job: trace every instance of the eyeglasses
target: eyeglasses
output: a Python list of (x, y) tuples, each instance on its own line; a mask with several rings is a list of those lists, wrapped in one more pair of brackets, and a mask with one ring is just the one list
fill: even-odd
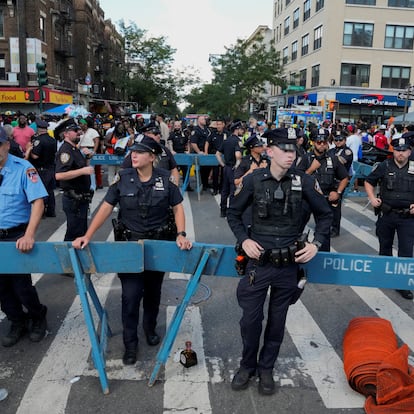
[(325, 144), (328, 142), (326, 141), (322, 141), (318, 140), (320, 141), (315, 141), (315, 143), (319, 145)]
[(337, 142), (342, 141), (345, 139), (343, 138), (335, 138), (334, 140)]

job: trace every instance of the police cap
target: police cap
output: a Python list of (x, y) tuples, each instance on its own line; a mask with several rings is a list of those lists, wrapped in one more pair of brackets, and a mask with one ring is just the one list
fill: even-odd
[(139, 142), (135, 141), (133, 145), (129, 148), (131, 151), (144, 152), (149, 152), (155, 154), (160, 154), (162, 153), (162, 149), (160, 145), (153, 139), (147, 136), (143, 136), (141, 140)]
[(277, 146), (284, 150), (296, 150), (296, 133), (294, 128), (274, 128), (276, 129), (271, 129), (267, 131), (262, 135), (267, 139), (268, 146)]
[(407, 137), (405, 137), (401, 136), (401, 137), (393, 139), (391, 142), (392, 146), (393, 146), (394, 150), (399, 151), (404, 151), (411, 148), (410, 145), (410, 139)]
[(237, 122), (233, 122), (230, 126), (230, 131), (233, 132), (237, 129), (243, 128), (242, 127), (242, 122), (240, 121), (235, 121)]
[(151, 133), (155, 135), (161, 134), (159, 127), (154, 123), (156, 122), (150, 122), (149, 124), (145, 126), (140, 129), (140, 132), (145, 133)]
[(245, 142), (245, 148), (250, 149), (254, 148), (255, 147), (263, 147), (263, 142), (258, 138), (256, 134), (252, 134)]
[(80, 129), (79, 125), (77, 124), (74, 118), (70, 118), (60, 122), (55, 128), (54, 131), (54, 137), (57, 138), (59, 137), (61, 133), (65, 132), (70, 130), (77, 131)]
[(318, 128), (317, 134), (315, 140), (318, 141), (327, 141), (329, 136), (329, 130), (328, 130), (324, 128), (320, 128), (319, 130)]
[(47, 121), (41, 119), (37, 119), (36, 122), (37, 127), (40, 128), (47, 129), (49, 124), (48, 123)]

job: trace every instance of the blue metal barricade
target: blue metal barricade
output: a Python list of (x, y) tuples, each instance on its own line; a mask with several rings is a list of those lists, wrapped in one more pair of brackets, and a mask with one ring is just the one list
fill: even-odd
[[(239, 277), (234, 266), (236, 253), (233, 246), (228, 245), (195, 243), (190, 251), (180, 251), (174, 242), (149, 240), (143, 240), (136, 242), (91, 242), (84, 250), (74, 250), (69, 242), (37, 242), (30, 253), (22, 254), (16, 248), (14, 242), (1, 242), (0, 258), (1, 266), (0, 274), (11, 273), (74, 273), (76, 286), (80, 299), (91, 343), (93, 363), (98, 372), (103, 392), (107, 395), (109, 388), (105, 368), (105, 352), (107, 337), (111, 332), (108, 322), (106, 310), (99, 301), (90, 278), (90, 273), (111, 273), (118, 272), (131, 273), (140, 272), (144, 269), (161, 271), (188, 273), (192, 275), (188, 282), (184, 296), (171, 321), (156, 358), (155, 366), (149, 381), (149, 385), (154, 385), (160, 368), (167, 360), (181, 323), (187, 306), (196, 290), (202, 275), (213, 276)], [(316, 283), (399, 289), (405, 290), (414, 288), (414, 259), (408, 258), (332, 253), (321, 252), (310, 262), (304, 265), (307, 271), (309, 282)], [(92, 317), (90, 301), (96, 309), (101, 327), (98, 334)]]

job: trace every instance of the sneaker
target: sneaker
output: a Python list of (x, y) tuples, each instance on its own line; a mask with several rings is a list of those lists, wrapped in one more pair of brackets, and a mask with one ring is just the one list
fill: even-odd
[(2, 345), (5, 347), (10, 347), (16, 344), (24, 335), (27, 331), (27, 325), (26, 321), (12, 321), (11, 324), (10, 329), (7, 335), (2, 338)]
[(231, 388), (236, 391), (243, 390), (247, 388), (248, 387), (250, 378), (254, 375), (249, 372), (249, 371), (243, 368), (240, 368), (236, 374), (235, 374), (231, 383)]
[(258, 390), (260, 394), (265, 395), (270, 395), (274, 394), (276, 390), (272, 372), (270, 371), (268, 372), (261, 372), (259, 376), (259, 381)]
[(46, 317), (47, 309), (45, 305), (44, 310), (44, 316), (39, 319), (34, 319), (32, 320), (32, 324), (31, 331), (29, 335), (29, 339), (33, 342), (39, 342), (46, 336), (47, 326), (47, 322)]
[(126, 348), (123, 357), (123, 364), (126, 365), (133, 365), (136, 363), (137, 359), (137, 348)]
[(158, 334), (153, 330), (154, 331), (149, 331), (145, 332), (147, 343), (150, 346), (154, 346), (159, 344), (160, 342), (160, 338)]
[(411, 290), (397, 290), (397, 291), (403, 298), (408, 300), (412, 300), (414, 296)]

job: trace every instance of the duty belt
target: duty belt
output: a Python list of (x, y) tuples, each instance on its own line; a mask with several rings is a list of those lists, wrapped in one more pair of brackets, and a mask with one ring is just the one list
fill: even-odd
[(25, 230), (27, 226), (27, 223), (24, 223), (17, 226), (7, 229), (0, 229), (0, 239), (4, 239), (13, 234), (21, 232)]

